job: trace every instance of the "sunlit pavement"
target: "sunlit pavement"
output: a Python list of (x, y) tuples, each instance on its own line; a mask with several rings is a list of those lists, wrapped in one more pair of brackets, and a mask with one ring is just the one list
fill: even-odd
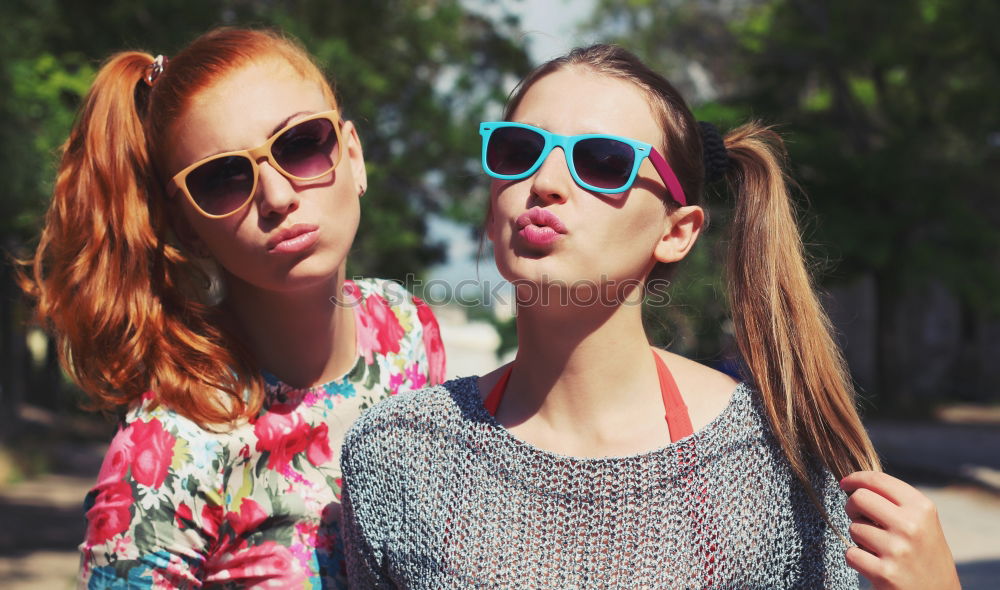
[(874, 421), (867, 424), (871, 436), (889, 471), (918, 486), (937, 506), (944, 531), (956, 561), (964, 590), (1000, 590), (1000, 423), (990, 420), (979, 424), (953, 424), (937, 422), (915, 422)]
[(920, 487), (937, 505), (943, 528), (957, 563), (964, 590), (997, 590), (1000, 586), (1000, 494), (966, 486), (952, 486), (940, 488)]

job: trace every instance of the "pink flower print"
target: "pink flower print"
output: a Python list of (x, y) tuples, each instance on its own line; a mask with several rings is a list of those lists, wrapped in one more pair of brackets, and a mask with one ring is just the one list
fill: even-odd
[(181, 502), (177, 507), (175, 513), (175, 523), (179, 530), (180, 529), (187, 528), (191, 523), (193, 516), (191, 508), (185, 503)]
[(129, 426), (132, 446), (132, 476), (135, 481), (143, 485), (155, 488), (162, 486), (168, 472), (173, 456), (176, 439), (165, 430), (158, 419), (154, 419), (148, 422), (136, 421)]
[(269, 516), (254, 499), (247, 497), (241, 500), (239, 512), (230, 512), (226, 515), (226, 519), (230, 524), (237, 537), (242, 537), (246, 532), (256, 530)]
[(301, 539), (311, 539), (316, 537), (318, 532), (319, 526), (319, 522), (299, 522), (295, 524), (295, 529)]
[(384, 354), (400, 352), (400, 343), (405, 333), (398, 319), (384, 298), (377, 294), (373, 294), (365, 300), (366, 311), (371, 318), (379, 346), (378, 351)]
[(138, 553), (138, 550), (132, 537), (128, 535), (118, 535), (115, 539), (114, 545), (109, 553), (117, 555), (119, 559), (123, 559), (128, 558)]
[(429, 382), (432, 386), (444, 382), (446, 363), (445, 352), (441, 338), (439, 325), (430, 307), (419, 298), (414, 297), (413, 301), (416, 307), (419, 320), (423, 328), (423, 341), (428, 361)]
[(332, 454), (329, 443), (328, 436), (328, 428), (326, 424), (322, 424), (312, 430), (309, 436), (309, 444), (306, 452), (308, 460), (315, 466), (319, 466), (329, 462), (332, 458)]
[(406, 376), (410, 380), (412, 389), (418, 389), (424, 387), (427, 381), (427, 379), (423, 372), (420, 371), (419, 363), (413, 362), (406, 370)]
[(176, 588), (193, 587), (198, 584), (189, 566), (183, 562), (182, 558), (176, 554), (172, 554), (166, 567), (148, 570), (152, 583), (150, 588)]
[(206, 504), (202, 507), (201, 516), (202, 521), (201, 523), (204, 531), (207, 536), (212, 539), (217, 538), (219, 527), (223, 519), (223, 510), (221, 506), (216, 504)]
[(353, 281), (349, 280), (345, 280), (342, 287), (342, 298), (336, 302), (346, 306), (352, 306), (360, 304), (361, 294), (359, 289)]
[(97, 480), (99, 484), (110, 483), (114, 481), (122, 480), (131, 464), (132, 451), (133, 443), (127, 428), (119, 432), (113, 439), (103, 461)]
[(282, 408), (274, 407), (260, 417), (255, 422), (254, 432), (257, 437), (256, 450), (270, 452), (267, 465), (269, 469), (282, 471), (296, 454), (305, 450), (309, 443), (310, 428), (296, 412), (282, 413)]
[(401, 385), (405, 382), (405, 378), (403, 374), (397, 373), (393, 373), (390, 377), (389, 381), (389, 385), (390, 395), (396, 395)]
[(87, 513), (88, 526), (86, 534), (86, 545), (91, 546), (102, 543), (128, 530), (131, 518), (130, 509), (133, 503), (132, 489), (128, 482), (121, 480), (97, 485), (98, 493), (94, 506)]
[(290, 546), (291, 551), (303, 565), (307, 567), (311, 560), (315, 550), (318, 549), (318, 522), (300, 522), (295, 525), (296, 535)]
[(364, 357), (366, 365), (371, 365), (373, 362), (373, 352), (378, 348), (377, 331), (372, 323), (372, 319), (364, 312), (356, 314), (356, 344), (359, 355)]
[(302, 587), (307, 580), (306, 573), (288, 548), (273, 541), (268, 541), (258, 545), (241, 549), (221, 556), (207, 565), (210, 571), (205, 581), (208, 585), (219, 583), (236, 583), (240, 586), (251, 584), (256, 588), (285, 588)]

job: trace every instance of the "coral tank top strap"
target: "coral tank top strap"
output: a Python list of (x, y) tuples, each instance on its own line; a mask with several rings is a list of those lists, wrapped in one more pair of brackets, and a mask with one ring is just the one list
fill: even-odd
[(652, 352), (656, 363), (660, 386), (661, 394), (665, 412), (665, 417), (670, 435), (671, 442), (675, 442), (694, 433), (688, 410), (680, 394), (679, 389), (670, 371), (658, 353), (654, 349)]
[[(665, 411), (665, 416), (672, 443), (694, 433), (688, 411), (670, 371), (659, 355), (655, 351), (651, 351), (655, 360), (660, 385), (661, 395)], [(491, 416), (495, 416), (506, 389), (514, 365), (511, 364), (484, 400), (484, 406)]]
[(504, 393), (512, 371), (513, 364), (512, 362), (500, 379), (490, 392), (484, 402), (484, 406), (491, 416), (495, 416), (499, 405)]

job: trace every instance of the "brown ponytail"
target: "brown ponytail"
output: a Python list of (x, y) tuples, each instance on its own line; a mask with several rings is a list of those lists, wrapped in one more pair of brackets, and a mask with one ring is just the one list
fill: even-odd
[(759, 123), (749, 123), (730, 132), (724, 139), (730, 158), (729, 185), (736, 201), (728, 260), (728, 288), (738, 347), (760, 393), (776, 436), (797, 477), (808, 486), (807, 456), (818, 458), (839, 478), (857, 470), (880, 469), (879, 460), (856, 412), (852, 385), (842, 356), (833, 338), (830, 323), (813, 288), (806, 265), (783, 165), (786, 155), (780, 135)]
[(143, 79), (153, 56), (139, 52), (116, 53), (101, 68), (83, 104), (63, 151), (53, 194), (38, 247), (32, 259), (22, 262), (21, 286), (35, 300), (37, 317), (56, 337), (63, 367), (100, 409), (115, 410), (134, 404), (143, 393), (205, 427), (223, 427), (257, 414), (263, 402), (264, 388), (256, 363), (224, 327), (221, 311), (198, 302), (197, 283), (206, 279), (187, 253), (167, 239), (169, 201), (163, 193), (161, 152), (169, 135), (171, 123), (185, 111), (193, 96), (232, 71), (263, 57), (282, 58), (308, 78), (317, 80), (334, 107), (333, 90), (305, 52), (291, 40), (267, 31), (220, 29), (203, 35), (172, 59), (151, 88)]

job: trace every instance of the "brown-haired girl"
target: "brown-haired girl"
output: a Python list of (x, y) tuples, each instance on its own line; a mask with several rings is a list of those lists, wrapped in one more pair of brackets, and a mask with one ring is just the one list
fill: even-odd
[[(782, 167), (781, 141), (773, 131), (753, 123), (734, 129), (723, 140), (696, 121), (675, 88), (631, 54), (614, 46), (591, 46), (540, 66), (519, 85), (501, 122), (483, 123), (483, 167), (494, 178), (486, 227), (500, 272), (515, 286), (519, 350), (513, 362), (487, 375), (456, 380), (422, 394), (387, 400), (359, 419), (346, 438), (343, 452), (345, 531), (349, 577), (358, 587), (443, 588), (858, 588), (857, 568), (881, 588), (958, 587), (953, 564), (934, 512), (922, 494), (878, 471), (878, 459), (856, 413), (850, 382), (807, 272)], [(729, 263), (729, 292), (739, 348), (747, 368), (746, 383), (649, 345), (642, 325), (640, 304), (650, 276), (662, 277), (690, 252), (705, 222), (701, 201), (706, 174), (723, 173), (736, 200)], [(848, 533), (859, 546), (847, 548)]]
[(363, 408), (388, 395), (441, 381), (444, 360), (436, 322), (427, 307), (390, 281), (345, 279), (345, 261), (356, 232), (367, 179), (358, 130), (344, 117), (331, 86), (301, 46), (277, 33), (223, 28), (205, 34), (170, 59), (133, 51), (113, 55), (99, 71), (64, 149), (53, 198), (39, 245), (23, 283), (37, 302), (38, 315), (59, 340), (63, 366), (101, 409), (123, 412), (123, 419), (87, 501), (88, 528), (82, 550), (81, 583), (90, 587), (190, 587), (201, 586), (306, 588), (344, 584), (339, 534), (339, 450), (342, 435)]

